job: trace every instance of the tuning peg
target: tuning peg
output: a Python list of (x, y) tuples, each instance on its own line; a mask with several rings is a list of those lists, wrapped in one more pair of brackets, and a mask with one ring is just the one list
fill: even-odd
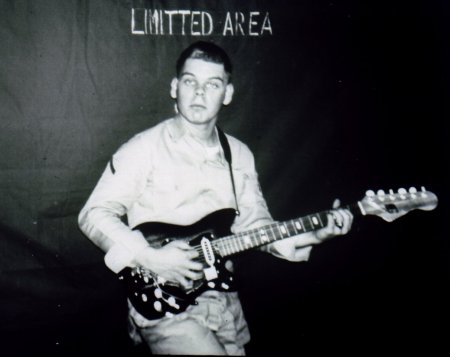
[(370, 198), (373, 198), (371, 197), (375, 196), (375, 192), (372, 190), (367, 190), (366, 192), (366, 196)]
[(400, 198), (405, 199), (406, 196), (405, 196), (407, 192), (407, 190), (403, 188), (399, 188), (398, 191), (399, 195), (400, 193)]
[(409, 192), (412, 198), (416, 198), (417, 197), (416, 192), (417, 194), (417, 189), (414, 187), (410, 187), (409, 190)]
[(422, 190), (421, 195), (422, 197), (426, 197), (427, 196), (425, 187), (423, 186), (421, 186), (421, 192)]
[(389, 189), (389, 197), (391, 200), (395, 200), (396, 199), (393, 189)]
[(385, 194), (384, 190), (381, 190), (381, 189), (377, 191), (377, 195), (380, 201), (384, 201), (385, 199)]

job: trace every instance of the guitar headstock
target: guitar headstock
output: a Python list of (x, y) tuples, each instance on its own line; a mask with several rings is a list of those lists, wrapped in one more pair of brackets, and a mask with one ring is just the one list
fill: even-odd
[(432, 210), (437, 206), (438, 200), (435, 194), (429, 191), (426, 191), (423, 186), (420, 191), (412, 187), (408, 190), (401, 188), (395, 194), (392, 189), (385, 193), (383, 190), (379, 190), (375, 193), (373, 190), (368, 190), (365, 197), (357, 203), (363, 215), (376, 215), (388, 222), (391, 222), (398, 218), (415, 209), (426, 210)]

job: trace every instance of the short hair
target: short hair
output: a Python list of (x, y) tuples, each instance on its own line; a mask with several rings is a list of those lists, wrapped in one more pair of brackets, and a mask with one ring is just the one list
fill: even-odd
[(187, 59), (201, 59), (205, 61), (224, 65), (224, 69), (228, 76), (228, 81), (231, 81), (232, 68), (232, 64), (230, 59), (226, 52), (222, 48), (215, 44), (211, 42), (201, 41), (197, 41), (186, 48), (180, 55), (176, 63), (176, 73), (178, 78)]

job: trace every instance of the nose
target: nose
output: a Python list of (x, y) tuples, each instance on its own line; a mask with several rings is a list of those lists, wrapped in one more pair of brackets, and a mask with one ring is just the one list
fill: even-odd
[(205, 92), (203, 85), (198, 84), (195, 89), (195, 94), (198, 96), (203, 96)]

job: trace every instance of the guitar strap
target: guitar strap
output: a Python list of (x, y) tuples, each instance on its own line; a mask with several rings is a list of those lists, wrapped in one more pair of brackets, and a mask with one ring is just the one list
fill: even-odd
[(222, 130), (217, 126), (218, 135), (221, 146), (224, 152), (224, 155), (229, 167), (230, 176), (232, 185), (236, 208), (236, 215), (240, 215), (239, 209), (234, 179), (232, 167), (232, 156), (231, 151), (228, 140), (226, 136)]

